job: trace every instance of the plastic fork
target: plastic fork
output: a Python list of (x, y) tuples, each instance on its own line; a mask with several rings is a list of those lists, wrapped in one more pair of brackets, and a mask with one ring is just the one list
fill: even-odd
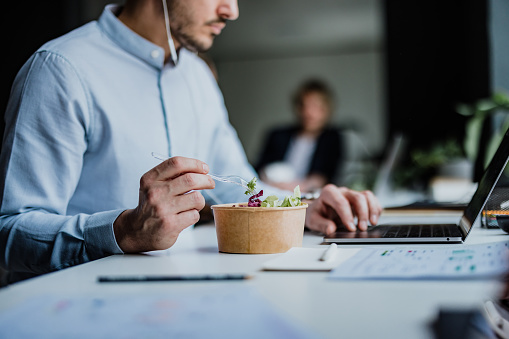
[[(206, 174), (209, 175), (213, 180), (234, 184), (240, 186), (244, 188), (248, 191), (250, 191), (250, 189), (247, 184), (248, 184), (248, 181), (247, 181), (241, 177), (236, 175), (219, 175), (211, 173)], [(152, 152), (152, 156), (157, 159), (163, 161), (167, 160), (168, 158), (154, 152)], [(253, 190), (252, 194), (257, 194), (258, 192)]]
[[(250, 191), (250, 189), (247, 184), (249, 183), (246, 180), (239, 176), (233, 175), (222, 176), (210, 173), (207, 174), (214, 180), (238, 185), (244, 188), (248, 191)], [(256, 194), (258, 192), (254, 191), (253, 190), (252, 194)]]

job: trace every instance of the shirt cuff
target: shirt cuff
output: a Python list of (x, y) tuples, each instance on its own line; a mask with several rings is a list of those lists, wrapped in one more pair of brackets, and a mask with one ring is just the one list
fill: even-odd
[(90, 216), (85, 224), (84, 235), (85, 245), (89, 256), (91, 260), (97, 259), (114, 254), (123, 254), (123, 252), (116, 241), (113, 228), (113, 223), (124, 210), (116, 210), (96, 213)]

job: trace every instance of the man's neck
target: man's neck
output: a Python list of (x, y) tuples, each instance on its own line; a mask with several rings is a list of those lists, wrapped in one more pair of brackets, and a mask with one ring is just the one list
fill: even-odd
[[(165, 60), (169, 59), (171, 55), (169, 47), (164, 18), (162, 3), (159, 1), (153, 0), (155, 1), (140, 1), (131, 3), (122, 8), (122, 9), (118, 16), (119, 20), (132, 30), (149, 41), (163, 48), (165, 52)], [(178, 42), (174, 40), (175, 48), (179, 48)]]

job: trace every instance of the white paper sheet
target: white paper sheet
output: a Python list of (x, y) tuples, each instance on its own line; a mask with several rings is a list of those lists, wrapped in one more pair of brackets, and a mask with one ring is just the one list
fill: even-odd
[(442, 247), (437, 246), (403, 247), (387, 246), (383, 248), (364, 248), (354, 256), (331, 271), (330, 277), (334, 279), (441, 279), (494, 277), (509, 272), (509, 241), (486, 244), (466, 245), (457, 245)]

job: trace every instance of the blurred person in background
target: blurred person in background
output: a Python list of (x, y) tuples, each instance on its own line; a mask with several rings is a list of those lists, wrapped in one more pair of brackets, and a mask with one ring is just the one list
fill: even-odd
[(329, 125), (334, 108), (334, 100), (332, 91), (325, 82), (314, 79), (310, 79), (302, 84), (295, 93), (293, 100), (293, 106), (298, 122), (294, 125), (276, 128), (270, 131), (266, 140), (258, 163), (256, 167), (262, 180), (276, 187), (289, 190), (299, 184), (302, 192), (310, 192), (320, 189), (327, 184), (333, 182), (342, 156), (342, 141), (339, 130)]

